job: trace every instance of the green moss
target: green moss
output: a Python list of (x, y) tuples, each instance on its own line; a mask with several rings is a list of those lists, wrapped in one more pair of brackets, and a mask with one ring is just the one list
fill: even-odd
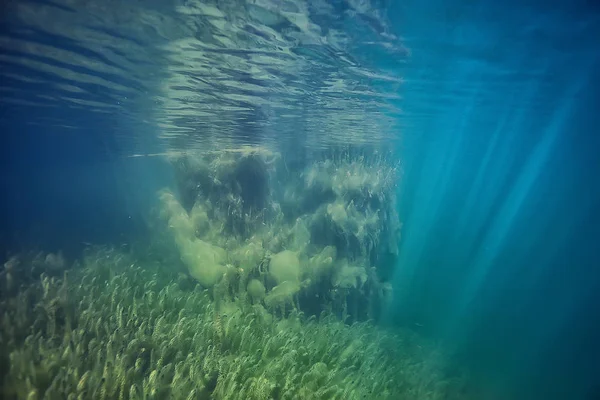
[(291, 281), (286, 280), (281, 283), (273, 288), (264, 299), (265, 303), (269, 308), (274, 309), (280, 307), (284, 309), (288, 305), (294, 306), (294, 297), (300, 290), (300, 286), (297, 282)]
[(331, 246), (327, 246), (321, 250), (322, 251), (310, 258), (308, 266), (310, 271), (310, 277), (316, 281), (317, 281), (331, 274), (334, 270), (336, 266), (336, 262), (337, 252), (335, 247)]
[(345, 288), (345, 289), (362, 287), (367, 280), (367, 273), (364, 267), (356, 265), (349, 265), (347, 260), (344, 259), (340, 261), (332, 279), (332, 283), (334, 287)]
[(253, 302), (258, 302), (262, 300), (265, 296), (266, 290), (264, 286), (260, 281), (256, 279), (252, 279), (248, 284), (247, 289), (247, 291)]
[(285, 250), (272, 256), (269, 265), (269, 275), (277, 285), (281, 284), (287, 281), (293, 284), (299, 284), (301, 272), (300, 265), (300, 261), (298, 257), (298, 253), (289, 250)]

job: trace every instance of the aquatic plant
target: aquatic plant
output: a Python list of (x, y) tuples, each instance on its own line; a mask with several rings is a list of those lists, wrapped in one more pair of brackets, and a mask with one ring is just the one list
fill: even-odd
[(20, 285), (38, 280), (42, 273), (52, 276), (60, 276), (66, 268), (67, 264), (63, 255), (60, 251), (56, 253), (48, 253), (41, 251), (31, 251), (29, 252), (11, 255), (3, 264), (3, 268), (0, 271), (0, 296), (9, 295), (15, 292)]
[(1, 394), (7, 399), (350, 399), (458, 399), (461, 382), (444, 374), (444, 358), (438, 350), (409, 331), (386, 332), (367, 322), (346, 325), (330, 313), (308, 318), (295, 309), (287, 314), (272, 314), (259, 304), (239, 298), (214, 300), (209, 290), (187, 284), (190, 280), (168, 266), (157, 263), (141, 264), (132, 257), (110, 249), (96, 248), (89, 251), (81, 264), (59, 278), (44, 275), (37, 282), (22, 287), (18, 293), (0, 301), (2, 316), (0, 346), (3, 369)]

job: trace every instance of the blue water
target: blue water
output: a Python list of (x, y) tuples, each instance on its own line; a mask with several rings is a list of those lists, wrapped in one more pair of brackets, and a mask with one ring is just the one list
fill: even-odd
[(421, 19), (435, 18), (433, 8), (425, 7), (406, 23), (417, 25), (411, 38), (422, 51), (413, 50), (414, 60), (405, 88), (406, 128), (404, 155), (406, 174), (401, 196), (404, 227), (398, 280), (407, 282), (407, 304), (392, 312), (401, 322), (418, 321), (427, 330), (461, 346), (476, 375), (497, 391), (495, 398), (596, 398), (598, 377), (598, 290), (599, 186), (597, 180), (600, 138), (597, 134), (599, 93), (598, 10), (590, 4), (514, 4), (510, 7), (504, 4), (452, 5), (438, 9), (449, 11), (439, 24), (419, 23)]
[[(343, 49), (310, 42), (299, 34), (289, 62), (283, 55), (262, 71), (271, 75), (258, 77), (216, 56), (209, 72), (198, 72), (185, 55), (199, 47), (212, 61), (208, 38), (198, 34), (192, 43), (180, 44), (189, 35), (172, 14), (174, 6), (152, 2), (146, 5), (153, 19), (136, 22), (142, 13), (85, 9), (79, 2), (22, 2), (29, 12), (10, 1), (2, 18), (0, 72), (1, 185), (0, 250), (2, 257), (26, 249), (63, 250), (71, 260), (77, 258), (88, 243), (121, 246), (148, 235), (149, 210), (157, 206), (156, 192), (174, 179), (170, 164), (155, 154), (170, 150), (187, 151), (222, 143), (276, 144), (294, 154), (362, 142), (393, 150), (401, 165), (398, 213), (403, 224), (398, 259), (393, 273), (394, 301), (386, 310), (383, 325), (408, 327), (443, 344), (468, 371), (471, 390), (478, 399), (600, 399), (600, 183), (600, 107), (600, 9), (592, 2), (473, 2), (469, 1), (331, 2), (327, 13), (317, 14), (317, 2), (309, 2), (314, 23), (346, 33)], [(69, 20), (33, 18), (35, 8), (88, 13), (70, 27)], [(257, 20), (279, 33), (288, 31), (276, 15), (262, 12)], [(24, 46), (24, 42), (68, 51), (74, 58)], [(225, 104), (230, 109), (211, 115), (211, 104)], [(333, 78), (352, 83), (343, 87), (323, 83)], [(223, 44), (223, 54), (234, 55), (240, 51)], [(57, 80), (83, 91), (56, 87)], [(209, 94), (209, 100), (195, 98), (194, 92)], [(285, 69), (301, 61), (307, 63), (296, 70)], [(269, 88), (268, 101), (256, 101)], [(368, 71), (385, 78), (363, 78)], [(228, 91), (247, 98), (223, 96)], [(347, 118), (364, 112), (365, 118)], [(386, 46), (372, 45), (389, 39)]]

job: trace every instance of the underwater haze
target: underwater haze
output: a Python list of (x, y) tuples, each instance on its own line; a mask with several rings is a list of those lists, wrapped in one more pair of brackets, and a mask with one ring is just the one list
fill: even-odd
[(0, 283), (0, 397), (7, 399), (190, 399), (600, 400), (600, 89), (600, 8), (593, 2), (490, 1), (266, 0), (153, 0), (147, 1), (9, 0), (0, 5), (0, 126), (1, 136)]

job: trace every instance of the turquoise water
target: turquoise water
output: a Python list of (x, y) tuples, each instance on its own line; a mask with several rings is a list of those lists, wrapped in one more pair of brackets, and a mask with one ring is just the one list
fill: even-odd
[(9, 1), (2, 5), (0, 44), (2, 175), (0, 330), (1, 391), (3, 398), (327, 399), (598, 399), (599, 265), (598, 110), (600, 11), (590, 3), (406, 1), (56, 1)]

